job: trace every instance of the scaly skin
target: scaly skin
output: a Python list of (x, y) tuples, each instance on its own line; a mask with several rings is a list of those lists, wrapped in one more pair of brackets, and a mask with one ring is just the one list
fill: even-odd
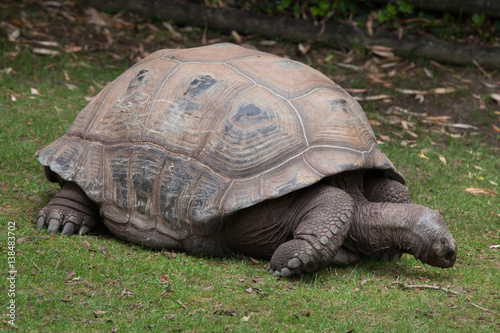
[(37, 228), (47, 227), (48, 232), (53, 234), (61, 230), (61, 235), (68, 235), (76, 233), (81, 234), (85, 234), (92, 230), (100, 223), (99, 210), (98, 206), (88, 198), (84, 192), (74, 182), (64, 182), (61, 189), (39, 213), (37, 217)]
[[(290, 276), (316, 271), (333, 264), (349, 263), (358, 260), (361, 255), (384, 259), (397, 258), (403, 253), (410, 253), (425, 263), (440, 267), (451, 267), (456, 259), (456, 244), (440, 214), (426, 207), (413, 204), (404, 186), (391, 180), (369, 178), (365, 185), (362, 172), (350, 172), (331, 178), (329, 184), (318, 184), (242, 210), (225, 219), (223, 229), (219, 234), (206, 238), (194, 235), (179, 242), (168, 242), (161, 238), (167, 236), (151, 231), (159, 244), (166, 244), (170, 248), (202, 255), (228, 255), (239, 252), (246, 255), (270, 260), (269, 271), (278, 276)], [(85, 233), (94, 228), (100, 221), (97, 205), (90, 200), (79, 187), (68, 181), (46, 207), (39, 212), (37, 227), (48, 226), (48, 231), (52, 233), (62, 230), (62, 234)], [(138, 229), (136, 239), (142, 236)]]

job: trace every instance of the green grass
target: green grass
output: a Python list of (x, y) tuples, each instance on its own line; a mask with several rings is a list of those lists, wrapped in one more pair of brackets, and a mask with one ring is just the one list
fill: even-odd
[[(42, 169), (34, 156), (35, 151), (62, 135), (82, 107), (90, 85), (98, 90), (132, 64), (101, 58), (75, 57), (67, 55), (54, 58), (35, 56), (24, 48), (14, 60), (5, 54), (0, 59), (0, 68), (13, 67), (14, 73), (0, 75), (0, 213), (2, 259), (8, 255), (8, 221), (16, 221), (16, 324), (20, 331), (148, 331), (245, 332), (249, 331), (318, 332), (372, 331), (377, 332), (493, 332), (499, 329), (500, 252), (489, 246), (499, 244), (500, 196), (474, 196), (464, 191), (468, 187), (486, 188), (498, 192), (500, 164), (497, 151), (481, 142), (481, 136), (447, 140), (426, 128), (415, 129), (420, 135), (416, 148), (402, 147), (397, 140), (382, 145), (383, 150), (406, 177), (415, 201), (441, 211), (459, 245), (458, 261), (453, 268), (444, 270), (425, 265), (408, 256), (391, 263), (364, 262), (345, 267), (335, 267), (297, 279), (276, 279), (266, 272), (266, 261), (256, 263), (247, 258), (212, 259), (156, 251), (123, 242), (105, 232), (83, 237), (48, 236), (44, 230), (37, 230), (33, 223), (37, 213), (55, 192), (57, 187), (45, 180)], [(3, 329), (9, 328), (6, 306), (10, 300), (6, 292), (1, 292)], [(437, 286), (457, 292), (453, 294), (444, 290), (403, 288), (400, 283)], [(2, 291), (8, 291), (6, 258), (2, 263)], [(38, 89), (43, 96), (31, 96), (31, 87)], [(368, 116), (374, 120), (376, 111), (370, 108)], [(22, 95), (13, 102), (8, 94)], [(446, 166), (439, 160), (439, 153), (446, 158)], [(77, 89), (69, 90), (65, 83), (76, 85)], [(4, 42), (3, 52), (13, 52)], [(422, 149), (429, 160), (418, 157)], [(90, 67), (81, 66), (80, 61), (90, 63)], [(70, 77), (69, 83), (64, 75), (65, 69)], [(392, 136), (390, 128), (384, 134)]]

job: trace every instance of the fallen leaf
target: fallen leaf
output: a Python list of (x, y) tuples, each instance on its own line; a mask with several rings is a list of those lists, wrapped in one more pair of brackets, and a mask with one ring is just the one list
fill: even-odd
[(125, 296), (129, 297), (133, 297), (133, 293), (128, 291), (125, 290), (127, 289), (123, 289), (123, 290), (118, 297), (119, 299), (125, 297)]
[(446, 159), (443, 155), (439, 154), (438, 155), (438, 156), (441, 162), (445, 165), (447, 165), (447, 163)]
[(57, 47), (59, 46), (58, 42), (54, 41), (34, 41), (34, 43), (40, 46), (47, 47)]
[(363, 98), (363, 100), (368, 101), (374, 101), (383, 100), (392, 99), (392, 96), (384, 94), (381, 95), (367, 96)]
[(379, 126), (382, 124), (378, 121), (374, 120), (369, 120), (369, 123), (373, 126)]
[(495, 93), (491, 93), (490, 96), (491, 98), (497, 102), (497, 104), (499, 104), (500, 106), (500, 94)]
[(33, 48), (32, 51), (37, 54), (46, 55), (60, 55), (60, 52), (56, 50), (54, 50), (43, 48)]
[(379, 136), (381, 140), (386, 142), (390, 142), (391, 140), (387, 135), (379, 134)]
[(31, 87), (30, 90), (32, 95), (35, 95), (42, 96), (38, 91), (36, 88)]
[(493, 131), (500, 132), (500, 128), (497, 126), (493, 124), (492, 123), (492, 128), (495, 130)]
[(431, 90), (430, 92), (437, 94), (443, 94), (452, 93), (456, 91), (456, 89), (451, 87), (448, 87), (444, 88), (436, 88)]
[(88, 241), (84, 241), (83, 244), (83, 246), (87, 249), (91, 248), (90, 247), (90, 243)]
[(428, 160), (430, 159), (426, 156), (425, 157), (424, 150), (421, 150), (419, 154), (418, 153), (418, 157)]
[(350, 69), (355, 71), (359, 71), (359, 72), (363, 70), (362, 67), (356, 65), (341, 63), (336, 63), (337, 66), (344, 68)]
[(171, 34), (173, 39), (176, 40), (181, 40), (184, 38), (182, 34), (176, 31), (172, 25), (170, 23), (163, 21), (162, 23), (165, 28), (167, 28)]
[(469, 188), (465, 189), (465, 192), (470, 193), (476, 195), (497, 195), (499, 194), (495, 192), (487, 189), (477, 188)]
[(244, 316), (241, 320), (246, 322), (249, 321), (249, 320), (251, 316), (252, 315), (247, 315), (249, 316)]
[(432, 78), (433, 78), (433, 74), (430, 70), (425, 67), (424, 66), (424, 71), (427, 77)]
[(238, 32), (236, 30), (232, 30), (231, 33), (231, 35), (234, 39), (237, 44), (241, 44), (242, 43), (242, 39)]
[(492, 245), (488, 247), (491, 249), (500, 249), (500, 245)]
[(394, 57), (393, 48), (382, 46), (376, 45), (374, 46), (368, 46), (367, 48), (371, 50), (374, 54), (379, 56), (388, 58), (392, 58)]
[(251, 257), (250, 256), (250, 260), (254, 263), (256, 264), (260, 263), (259, 260), (255, 259)]
[(425, 277), (419, 276), (419, 279), (424, 282), (426, 282), (430, 281), (430, 279)]
[(163, 275), (161, 276), (160, 277), (160, 282), (163, 283), (168, 283), (170, 279), (168, 275)]
[(107, 313), (107, 311), (93, 311), (94, 316), (97, 318)]
[(259, 41), (259, 45), (264, 46), (275, 46), (277, 43), (277, 41), (273, 40), (261, 40), (263, 41)]
[(310, 49), (311, 45), (309, 44), (304, 45), (301, 43), (298, 44), (298, 49), (302, 55), (306, 55)]

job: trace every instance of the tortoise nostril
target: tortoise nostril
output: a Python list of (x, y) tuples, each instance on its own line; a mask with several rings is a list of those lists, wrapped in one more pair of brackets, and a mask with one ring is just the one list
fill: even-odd
[(448, 260), (450, 260), (454, 258), (455, 256), (455, 251), (454, 251), (450, 249), (448, 250), (447, 251), (445, 257)]

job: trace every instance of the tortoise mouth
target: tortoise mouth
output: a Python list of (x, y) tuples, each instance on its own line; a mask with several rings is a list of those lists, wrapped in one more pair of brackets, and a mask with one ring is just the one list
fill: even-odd
[(423, 262), (436, 267), (444, 268), (448, 268), (452, 267), (455, 263), (457, 258), (457, 247), (456, 243), (454, 239), (448, 239), (443, 237), (431, 247), (429, 255), (425, 258), (418, 258)]

